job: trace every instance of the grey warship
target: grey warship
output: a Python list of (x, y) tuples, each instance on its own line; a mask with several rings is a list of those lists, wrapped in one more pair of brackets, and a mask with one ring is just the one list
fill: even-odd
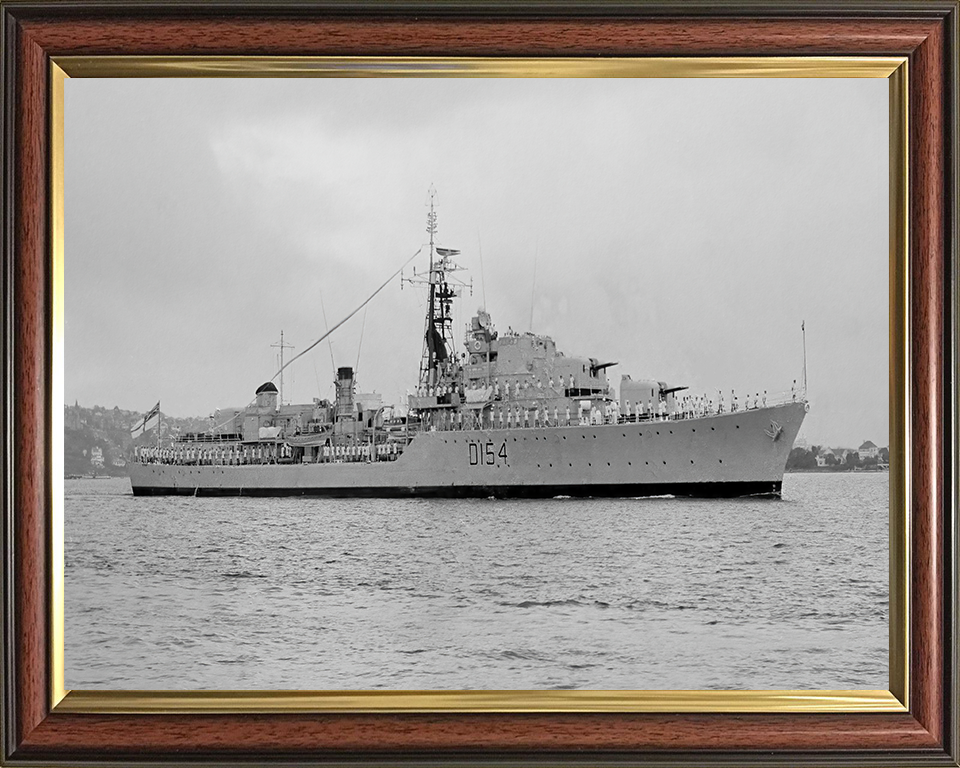
[(358, 392), (352, 367), (337, 369), (334, 399), (286, 405), (272, 380), (260, 386), (249, 406), (221, 411), (224, 418), (207, 432), (184, 434), (154, 446), (139, 446), (129, 468), (134, 495), (394, 497), (493, 497), (497, 498), (686, 496), (693, 497), (780, 496), (785, 463), (809, 406), (803, 389), (772, 397), (758, 393), (743, 399), (692, 395), (686, 387), (622, 374), (617, 392), (606, 375), (616, 363), (563, 354), (548, 335), (497, 331), (488, 313), (481, 307), (464, 330), (463, 351), (458, 354), (452, 308), (464, 285), (457, 277), (459, 251), (436, 245), (437, 217), (432, 201), (427, 219), (429, 270), (404, 280), (421, 284), (428, 294), (418, 385), (403, 409), (383, 404), (380, 395)]

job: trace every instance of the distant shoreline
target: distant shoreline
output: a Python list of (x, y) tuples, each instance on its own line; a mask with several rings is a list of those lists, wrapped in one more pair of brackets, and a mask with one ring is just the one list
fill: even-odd
[(786, 469), (784, 473), (884, 473), (890, 471), (887, 469), (869, 468), (871, 469), (862, 468), (834, 467), (818, 467), (816, 468), (796, 468)]

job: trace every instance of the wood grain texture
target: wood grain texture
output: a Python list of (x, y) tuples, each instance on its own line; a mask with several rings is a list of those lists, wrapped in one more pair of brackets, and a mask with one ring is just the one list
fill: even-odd
[[(865, 14), (863, 18), (630, 18), (544, 17), (518, 19), (432, 16), (372, 18), (304, 11), (296, 17), (246, 13), (147, 16), (125, 7), (97, 15), (66, 5), (55, 16), (25, 9), (17, 22), (15, 246), (16, 444), (15, 506), (16, 758), (39, 761), (97, 756), (140, 760), (175, 753), (182, 758), (370, 757), (417, 758), (424, 755), (457, 755), (626, 756), (680, 751), (702, 763), (728, 753), (758, 762), (776, 760), (764, 754), (785, 750), (827, 761), (830, 754), (869, 750), (893, 762), (949, 764), (943, 749), (945, 708), (943, 683), (949, 661), (944, 613), (944, 426), (950, 375), (943, 364), (945, 299), (943, 286), (948, 237), (945, 212), (947, 173), (945, 103), (949, 54), (944, 19), (931, 14)], [(46, 453), (49, 449), (47, 390), (48, 293), (46, 247), (46, 80), (49, 55), (113, 54), (490, 55), (629, 55), (870, 54), (911, 56), (911, 281), (913, 445), (911, 453), (913, 536), (911, 711), (910, 715), (499, 715), (143, 716), (48, 715), (46, 632)]]
[(46, 58), (42, 47), (20, 38), (16, 53), (20, 81), (16, 127), (18, 139), (16, 166), (17, 191), (15, 232), (14, 292), (16, 303), (14, 330), (14, 500), (16, 519), (14, 546), (18, 555), (15, 562), (16, 636), (18, 735), (21, 741), (46, 717), (46, 645), (47, 641), (46, 514), (48, 503), (46, 472), (49, 447), (47, 436), (47, 346), (46, 163)]
[(912, 454), (911, 458), (913, 539), (911, 709), (916, 719), (940, 742), (943, 737), (943, 543), (943, 453), (944, 391), (942, 347), (943, 343), (944, 205), (944, 158), (943, 89), (946, 64), (942, 30), (937, 28), (917, 50), (911, 59), (911, 168), (915, 170), (911, 184), (911, 268), (912, 388)]
[(851, 34), (851, 24), (837, 19), (811, 19), (793, 23), (766, 19), (651, 19), (639, 23), (630, 19), (546, 19), (522, 21), (428, 18), (375, 20), (342, 18), (296, 19), (132, 19), (24, 20), (24, 33), (53, 55), (137, 54), (355, 55), (393, 55), (610, 56), (795, 54), (800, 55), (852, 53), (864, 55), (912, 51), (930, 35), (937, 23), (927, 19), (865, 21)]
[(245, 716), (131, 716), (53, 715), (31, 734), (22, 754), (48, 755), (60, 749), (90, 749), (121, 755), (158, 753), (178, 747), (206, 754), (224, 755), (269, 750), (294, 755), (323, 752), (352, 752), (373, 748), (385, 752), (432, 752), (480, 750), (529, 751), (693, 750), (707, 747), (718, 750), (808, 750), (814, 745), (821, 750), (860, 749), (935, 749), (938, 743), (908, 715), (822, 715), (801, 717), (781, 715), (724, 716), (716, 715), (452, 715), (405, 715)]

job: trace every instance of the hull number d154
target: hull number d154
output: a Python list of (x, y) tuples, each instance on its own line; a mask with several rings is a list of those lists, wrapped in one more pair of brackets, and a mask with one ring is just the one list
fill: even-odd
[(502, 442), (498, 449), (494, 442), (489, 441), (487, 442), (468, 442), (469, 462), (470, 466), (492, 466), (507, 462), (507, 451), (506, 442)]

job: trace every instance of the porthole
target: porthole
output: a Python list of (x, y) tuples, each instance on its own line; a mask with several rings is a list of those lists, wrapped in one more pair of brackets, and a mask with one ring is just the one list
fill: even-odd
[(662, 463), (665, 465), (667, 464), (665, 463), (667, 463), (664, 459)]
[(723, 464), (721, 463), (723, 463), (722, 459), (719, 459), (719, 463)]
[(610, 462), (607, 462), (607, 465), (608, 467), (611, 466)]
[(740, 425), (736, 425), (736, 429), (740, 429)]
[(690, 460), (691, 465), (693, 465), (694, 464), (694, 460)]
[(591, 467), (592, 467), (592, 463), (588, 462), (588, 466)]
[(694, 428), (692, 428), (692, 432), (695, 433), (696, 431), (696, 429)]
[(715, 431), (715, 428), (711, 426), (711, 431)]

